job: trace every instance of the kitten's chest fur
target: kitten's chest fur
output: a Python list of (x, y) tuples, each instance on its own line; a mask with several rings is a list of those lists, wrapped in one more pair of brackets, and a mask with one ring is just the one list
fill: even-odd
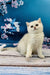
[(43, 31), (42, 33), (36, 34), (32, 34), (28, 33), (19, 41), (18, 46), (18, 52), (19, 50), (21, 54), (25, 54), (27, 50), (28, 46), (31, 46), (31, 48), (33, 51), (38, 49), (37, 48), (41, 45), (42, 45), (44, 36)]
[(43, 31), (42, 33), (36, 34), (29, 34), (29, 42), (31, 46), (32, 44), (32, 47), (36, 47), (36, 48), (40, 46), (41, 45), (42, 45), (44, 37)]

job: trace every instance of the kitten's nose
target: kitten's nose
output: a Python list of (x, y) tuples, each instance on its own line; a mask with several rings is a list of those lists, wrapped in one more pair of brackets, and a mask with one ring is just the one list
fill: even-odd
[(34, 27), (34, 30), (36, 30), (36, 27)]

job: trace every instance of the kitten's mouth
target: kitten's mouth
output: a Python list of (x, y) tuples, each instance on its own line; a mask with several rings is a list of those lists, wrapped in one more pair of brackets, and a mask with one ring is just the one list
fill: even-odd
[(39, 29), (35, 29), (33, 30), (37, 30)]

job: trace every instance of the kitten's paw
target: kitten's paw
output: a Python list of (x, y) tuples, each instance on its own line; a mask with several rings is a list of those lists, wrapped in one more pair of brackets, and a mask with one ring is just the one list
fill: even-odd
[(26, 55), (26, 59), (28, 57), (32, 57), (32, 55)]
[(26, 61), (30, 61), (30, 57), (33, 57), (30, 55), (26, 54)]
[(42, 59), (44, 59), (46, 57), (43, 55), (37, 55)]
[(28, 61), (29, 63), (30, 59), (29, 57), (28, 57), (26, 57), (26, 61)]

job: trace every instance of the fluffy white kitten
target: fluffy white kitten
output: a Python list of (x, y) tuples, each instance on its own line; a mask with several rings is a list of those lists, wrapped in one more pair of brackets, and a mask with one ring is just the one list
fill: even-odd
[(44, 58), (44, 55), (42, 53), (42, 47), (44, 36), (43, 29), (43, 25), (40, 18), (39, 19), (31, 22), (26, 22), (27, 26), (28, 33), (23, 36), (23, 37), (19, 42), (17, 47), (18, 51), (20, 51), (21, 54), (26, 56), (27, 58), (32, 56), (32, 53), (35, 53), (35, 51), (40, 58)]
[[(42, 53), (42, 47), (44, 36), (43, 29), (43, 25), (40, 18), (39, 19), (31, 22), (26, 22), (28, 34), (27, 32), (19, 42), (17, 47), (11, 49), (14, 49), (15, 49), (20, 52), (20, 54), (24, 55), (24, 57), (25, 55), (27, 59), (28, 58), (32, 56), (32, 53), (35, 53), (35, 51), (40, 58), (44, 58), (44, 55)], [(12, 48), (8, 48), (10, 49)], [(6, 47), (6, 49), (7, 49), (7, 48)]]

